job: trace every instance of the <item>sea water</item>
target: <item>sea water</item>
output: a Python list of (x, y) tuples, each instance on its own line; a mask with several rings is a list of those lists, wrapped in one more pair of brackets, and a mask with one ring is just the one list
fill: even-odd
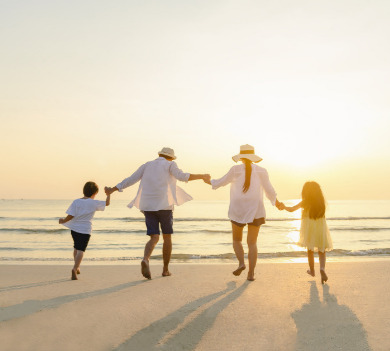
[[(72, 200), (0, 200), (0, 263), (65, 263), (72, 260), (73, 243), (69, 230), (58, 223), (58, 218), (66, 216), (65, 212)], [(330, 260), (390, 258), (390, 201), (328, 201), (326, 216), (333, 241), (334, 249), (327, 256)], [(234, 262), (234, 254), (232, 244), (231, 225), (227, 217), (229, 203), (225, 201), (192, 201), (174, 209), (173, 262)], [(142, 256), (147, 237), (143, 214), (135, 208), (129, 209), (125, 200), (114, 201), (104, 212), (97, 212), (93, 221), (93, 233), (83, 261), (91, 263), (138, 263)], [(301, 211), (291, 212), (279, 211), (266, 200), (267, 223), (261, 227), (258, 240), (259, 258), (264, 260), (283, 261), (305, 261), (306, 251), (295, 244), (299, 237)], [(161, 250), (162, 240), (154, 251), (153, 259), (161, 260)], [(297, 204), (299, 199), (284, 202), (288, 205)]]

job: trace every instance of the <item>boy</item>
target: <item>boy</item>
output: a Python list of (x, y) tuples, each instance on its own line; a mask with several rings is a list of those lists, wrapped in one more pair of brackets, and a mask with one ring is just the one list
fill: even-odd
[(104, 211), (105, 207), (110, 205), (110, 195), (107, 194), (106, 201), (99, 201), (94, 199), (97, 194), (99, 189), (96, 183), (89, 181), (84, 186), (83, 191), (84, 197), (79, 199), (74, 200), (66, 212), (69, 216), (59, 219), (59, 223), (71, 229), (71, 233), (74, 243), (74, 250), (73, 254), (74, 258), (74, 266), (72, 270), (72, 280), (78, 280), (77, 275), (81, 273), (79, 268), (89, 241), (92, 231), (92, 225), (91, 221), (96, 211)]

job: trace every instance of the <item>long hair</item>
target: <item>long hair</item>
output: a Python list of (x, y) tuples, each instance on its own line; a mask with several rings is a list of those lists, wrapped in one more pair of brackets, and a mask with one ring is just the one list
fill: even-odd
[(308, 214), (309, 218), (316, 219), (324, 217), (325, 213), (325, 207), (326, 209), (325, 200), (321, 188), (319, 184), (313, 181), (309, 181), (304, 184), (302, 191), (302, 205), (304, 213)]
[(241, 159), (245, 166), (245, 181), (243, 187), (243, 193), (246, 193), (248, 190), (250, 186), (252, 169), (252, 161), (248, 160), (250, 159), (243, 158)]

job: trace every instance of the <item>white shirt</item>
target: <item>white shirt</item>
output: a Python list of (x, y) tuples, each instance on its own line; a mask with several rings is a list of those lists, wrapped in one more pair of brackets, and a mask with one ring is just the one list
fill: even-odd
[(193, 200), (191, 196), (178, 186), (176, 184), (176, 180), (187, 182), (191, 173), (185, 173), (180, 170), (175, 162), (166, 160), (164, 157), (160, 157), (155, 160), (145, 163), (135, 172), (129, 177), (125, 179), (116, 186), (120, 192), (124, 189), (132, 185), (141, 180), (136, 197), (128, 204), (128, 208), (136, 207), (142, 211), (155, 211), (169, 209), (173, 209), (173, 205), (180, 205), (188, 201)]
[(92, 223), (91, 221), (96, 211), (104, 211), (106, 205), (106, 201), (101, 201), (88, 198), (86, 199), (78, 199), (74, 200), (66, 212), (68, 214), (75, 217), (73, 219), (63, 224), (63, 225), (76, 232), (83, 234), (92, 234)]
[(245, 164), (240, 164), (232, 167), (226, 175), (219, 179), (211, 180), (212, 188), (216, 189), (231, 183), (230, 198), (230, 203), (228, 217), (232, 220), (239, 223), (251, 223), (254, 219), (266, 217), (265, 207), (263, 201), (263, 189), (267, 197), (274, 206), (275, 204), (277, 195), (269, 180), (268, 173), (265, 169), (256, 165), (252, 164), (252, 170), (250, 186), (247, 192), (243, 193), (243, 187), (245, 180)]

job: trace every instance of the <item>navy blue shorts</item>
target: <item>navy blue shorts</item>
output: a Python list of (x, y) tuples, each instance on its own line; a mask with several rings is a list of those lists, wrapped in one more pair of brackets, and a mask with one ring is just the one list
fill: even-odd
[(161, 230), (163, 234), (173, 234), (173, 210), (160, 210), (158, 211), (143, 211), (145, 217), (145, 221), (147, 229), (147, 235), (160, 234), (160, 227), (161, 225)]
[(74, 248), (77, 250), (85, 252), (86, 249), (91, 236), (90, 234), (84, 234), (76, 232), (72, 230), (71, 229), (71, 233), (74, 243)]

